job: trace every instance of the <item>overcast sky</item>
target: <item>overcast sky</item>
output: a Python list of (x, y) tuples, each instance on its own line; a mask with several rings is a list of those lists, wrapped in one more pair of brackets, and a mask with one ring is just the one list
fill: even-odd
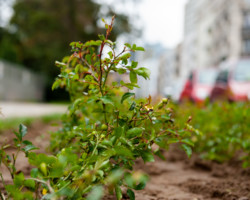
[(120, 12), (134, 16), (138, 15), (139, 20), (136, 18), (132, 20), (136, 26), (143, 28), (143, 43), (161, 43), (165, 47), (170, 48), (174, 47), (181, 41), (183, 36), (184, 20), (184, 13), (185, 5), (189, 0), (125, 0), (121, 1), (111, 0), (94, 0), (102, 4), (105, 3), (115, 8), (119, 12)]
[[(143, 35), (143, 42), (148, 43), (161, 43), (164, 47), (171, 48), (175, 46), (182, 40), (184, 23), (184, 6), (188, 0), (140, 0), (140, 3), (136, 4), (136, 8), (134, 3), (127, 3), (127, 6), (122, 5), (119, 9), (127, 13), (132, 12), (130, 13), (135, 13), (139, 15), (140, 21), (140, 26), (144, 28)], [(4, 17), (6, 19), (10, 17), (13, 11), (9, 8), (7, 8), (3, 10), (2, 9), (0, 17)], [(101, 2), (110, 2), (114, 3), (116, 1), (110, 0), (95, 0)], [(7, 0), (8, 4), (14, 0)], [(128, 0), (123, 2), (129, 2)]]
[(144, 33), (145, 40), (148, 42), (158, 42), (162, 43), (166, 47), (173, 47), (179, 43), (182, 40), (184, 24), (184, 7), (187, 1), (188, 0), (143, 0), (143, 2), (139, 8), (140, 15), (144, 22), (145, 22)]

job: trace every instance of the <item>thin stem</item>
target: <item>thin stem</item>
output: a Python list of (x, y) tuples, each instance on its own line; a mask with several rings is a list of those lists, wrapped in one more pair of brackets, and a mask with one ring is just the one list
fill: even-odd
[[(5, 183), (1, 172), (0, 174), (1, 180), (3, 184), (4, 188), (6, 184)], [(0, 194), (1, 200), (5, 200), (5, 197), (3, 193), (1, 191)]]
[(118, 110), (117, 117), (117, 128), (119, 125), (119, 112)]
[[(99, 55), (100, 63), (99, 67), (100, 69), (99, 85), (100, 91), (103, 97), (102, 82), (103, 71), (102, 66), (102, 55), (103, 49), (105, 45), (105, 41), (102, 41), (102, 42)], [(107, 39), (107, 36), (106, 37)]]
[(124, 53), (125, 51), (126, 53), (126, 48), (125, 46), (122, 52), (121, 52), (116, 56), (114, 56), (114, 60)]
[(92, 154), (89, 156), (91, 157), (95, 154), (97, 147), (99, 143), (99, 137), (97, 135), (97, 141), (93, 151), (92, 150)]
[(1, 191), (0, 194), (1, 200), (5, 200), (5, 197), (3, 193)]
[[(93, 156), (96, 150), (99, 143), (99, 138), (98, 134), (96, 135), (97, 141), (96, 139), (96, 144), (93, 151), (92, 151), (90, 156), (87, 157), (91, 158)], [(82, 166), (81, 170), (85, 170), (85, 168), (88, 164), (88, 160), (83, 167)]]
[(36, 187), (35, 190), (35, 194), (37, 200), (39, 196), (39, 190), (38, 192), (40, 182), (36, 182), (38, 183), (34, 186)]
[[(100, 48), (99, 58), (100, 62), (99, 69), (100, 67), (100, 69), (99, 86), (102, 97), (104, 96), (103, 87), (105, 87), (106, 81), (109, 71), (109, 69), (106, 73), (105, 79), (104, 80), (104, 84), (102, 83), (103, 73), (103, 69), (102, 64), (103, 66), (102, 59), (102, 55), (104, 47), (106, 43), (106, 40), (108, 40), (108, 38), (112, 29), (114, 21), (114, 17), (113, 15), (111, 23), (108, 28), (106, 32), (106, 36), (104, 42), (103, 40)], [(103, 105), (104, 117), (105, 123), (107, 123), (106, 106), (103, 102), (102, 105)]]
[(149, 114), (150, 113), (146, 113), (146, 114), (148, 117), (151, 123), (153, 124), (152, 120)]
[(2, 173), (0, 173), (1, 180), (3, 184), (4, 187), (6, 185), (3, 178)]
[(82, 58), (81, 60), (89, 67), (90, 72), (92, 76), (95, 80), (97, 83), (98, 81), (99, 80), (95, 77), (90, 65), (88, 63), (85, 59)]
[(50, 193), (54, 193), (54, 191), (50, 184), (50, 183), (49, 179), (47, 182), (39, 179), (33, 178), (29, 178), (27, 179), (33, 180), (39, 183), (43, 183), (43, 184), (47, 185)]
[(106, 109), (106, 105), (103, 103), (102, 102), (104, 114), (104, 118), (105, 124), (107, 124), (107, 120)]
[(9, 166), (8, 167), (8, 163), (4, 162), (3, 163), (9, 172), (10, 174), (12, 179), (14, 179), (13, 173), (12, 172)]
[(15, 156), (13, 154), (13, 173), (17, 172), (16, 171), (15, 164), (16, 166), (16, 160), (18, 155), (20, 151), (20, 146)]

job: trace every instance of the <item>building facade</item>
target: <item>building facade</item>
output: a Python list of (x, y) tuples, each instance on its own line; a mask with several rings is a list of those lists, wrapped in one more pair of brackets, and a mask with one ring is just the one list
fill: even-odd
[(135, 88), (134, 91), (136, 93), (136, 97), (139, 98), (148, 97), (150, 94), (152, 97), (156, 97), (159, 95), (158, 90), (159, 69), (161, 56), (166, 52), (166, 49), (160, 44), (155, 44), (153, 45), (145, 45), (145, 52), (136, 52), (135, 56), (135, 60), (138, 61), (138, 67), (145, 67), (149, 69), (150, 73), (150, 78), (149, 80), (145, 80), (144, 78), (139, 76), (138, 79), (138, 84), (140, 88)]
[(183, 74), (187, 75), (190, 70), (196, 68), (203, 68), (216, 66), (224, 60), (237, 59), (243, 56), (250, 55), (250, 8), (249, 10), (250, 0), (218, 0), (214, 1), (208, 0), (191, 0), (186, 4), (185, 11), (184, 38), (183, 43), (182, 62)]
[(180, 95), (180, 91), (182, 88), (184, 81), (182, 74), (183, 71), (181, 67), (182, 48), (182, 44), (180, 44), (175, 47), (177, 48), (167, 50), (161, 57), (160, 60), (159, 65), (158, 84), (158, 94), (162, 96), (167, 97), (171, 96), (174, 100), (178, 100), (178, 96)]

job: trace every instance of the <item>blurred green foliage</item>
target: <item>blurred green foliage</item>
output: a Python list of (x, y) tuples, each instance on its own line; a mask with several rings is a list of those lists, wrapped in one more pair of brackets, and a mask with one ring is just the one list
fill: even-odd
[(226, 161), (236, 156), (244, 161), (243, 166), (248, 168), (250, 165), (250, 103), (229, 103), (225, 102), (217, 104), (211, 104), (205, 107), (198, 107), (194, 104), (182, 105), (176, 107), (177, 115), (176, 119), (180, 120), (187, 119), (189, 115), (193, 117), (192, 118), (191, 125), (196, 128), (200, 130), (203, 134), (200, 136), (196, 136), (192, 139), (195, 144), (193, 149), (197, 152), (200, 153), (203, 158), (213, 160), (220, 162)]

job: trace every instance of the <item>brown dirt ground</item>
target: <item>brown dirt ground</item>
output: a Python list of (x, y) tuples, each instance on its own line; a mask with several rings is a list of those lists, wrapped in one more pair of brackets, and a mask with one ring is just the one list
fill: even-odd
[[(144, 190), (134, 192), (137, 200), (250, 200), (250, 169), (242, 169), (240, 162), (233, 160), (227, 163), (219, 164), (214, 162), (201, 160), (197, 155), (193, 155), (191, 159), (188, 159), (184, 153), (176, 147), (172, 147), (165, 155), (166, 161), (156, 158), (156, 162), (152, 163), (148, 163), (144, 165), (142, 161), (138, 160), (136, 168), (149, 174), (150, 180)], [(45, 152), (46, 147), (49, 145), (49, 136), (48, 132), (53, 131), (58, 129), (59, 127), (37, 121), (32, 126), (28, 128), (28, 133), (26, 139), (32, 141), (34, 145), (40, 148), (39, 152)], [(29, 174), (30, 168), (23, 154), (19, 158), (17, 161), (17, 166), (18, 170), (22, 170), (25, 174)], [(10, 141), (13, 135), (9, 130), (0, 135), (0, 144)], [(0, 166), (0, 170), (7, 182), (11, 182), (11, 179), (6, 169), (2, 166)], [(110, 196), (103, 199), (116, 199)], [(12, 153), (14, 149), (10, 149), (8, 153)]]

